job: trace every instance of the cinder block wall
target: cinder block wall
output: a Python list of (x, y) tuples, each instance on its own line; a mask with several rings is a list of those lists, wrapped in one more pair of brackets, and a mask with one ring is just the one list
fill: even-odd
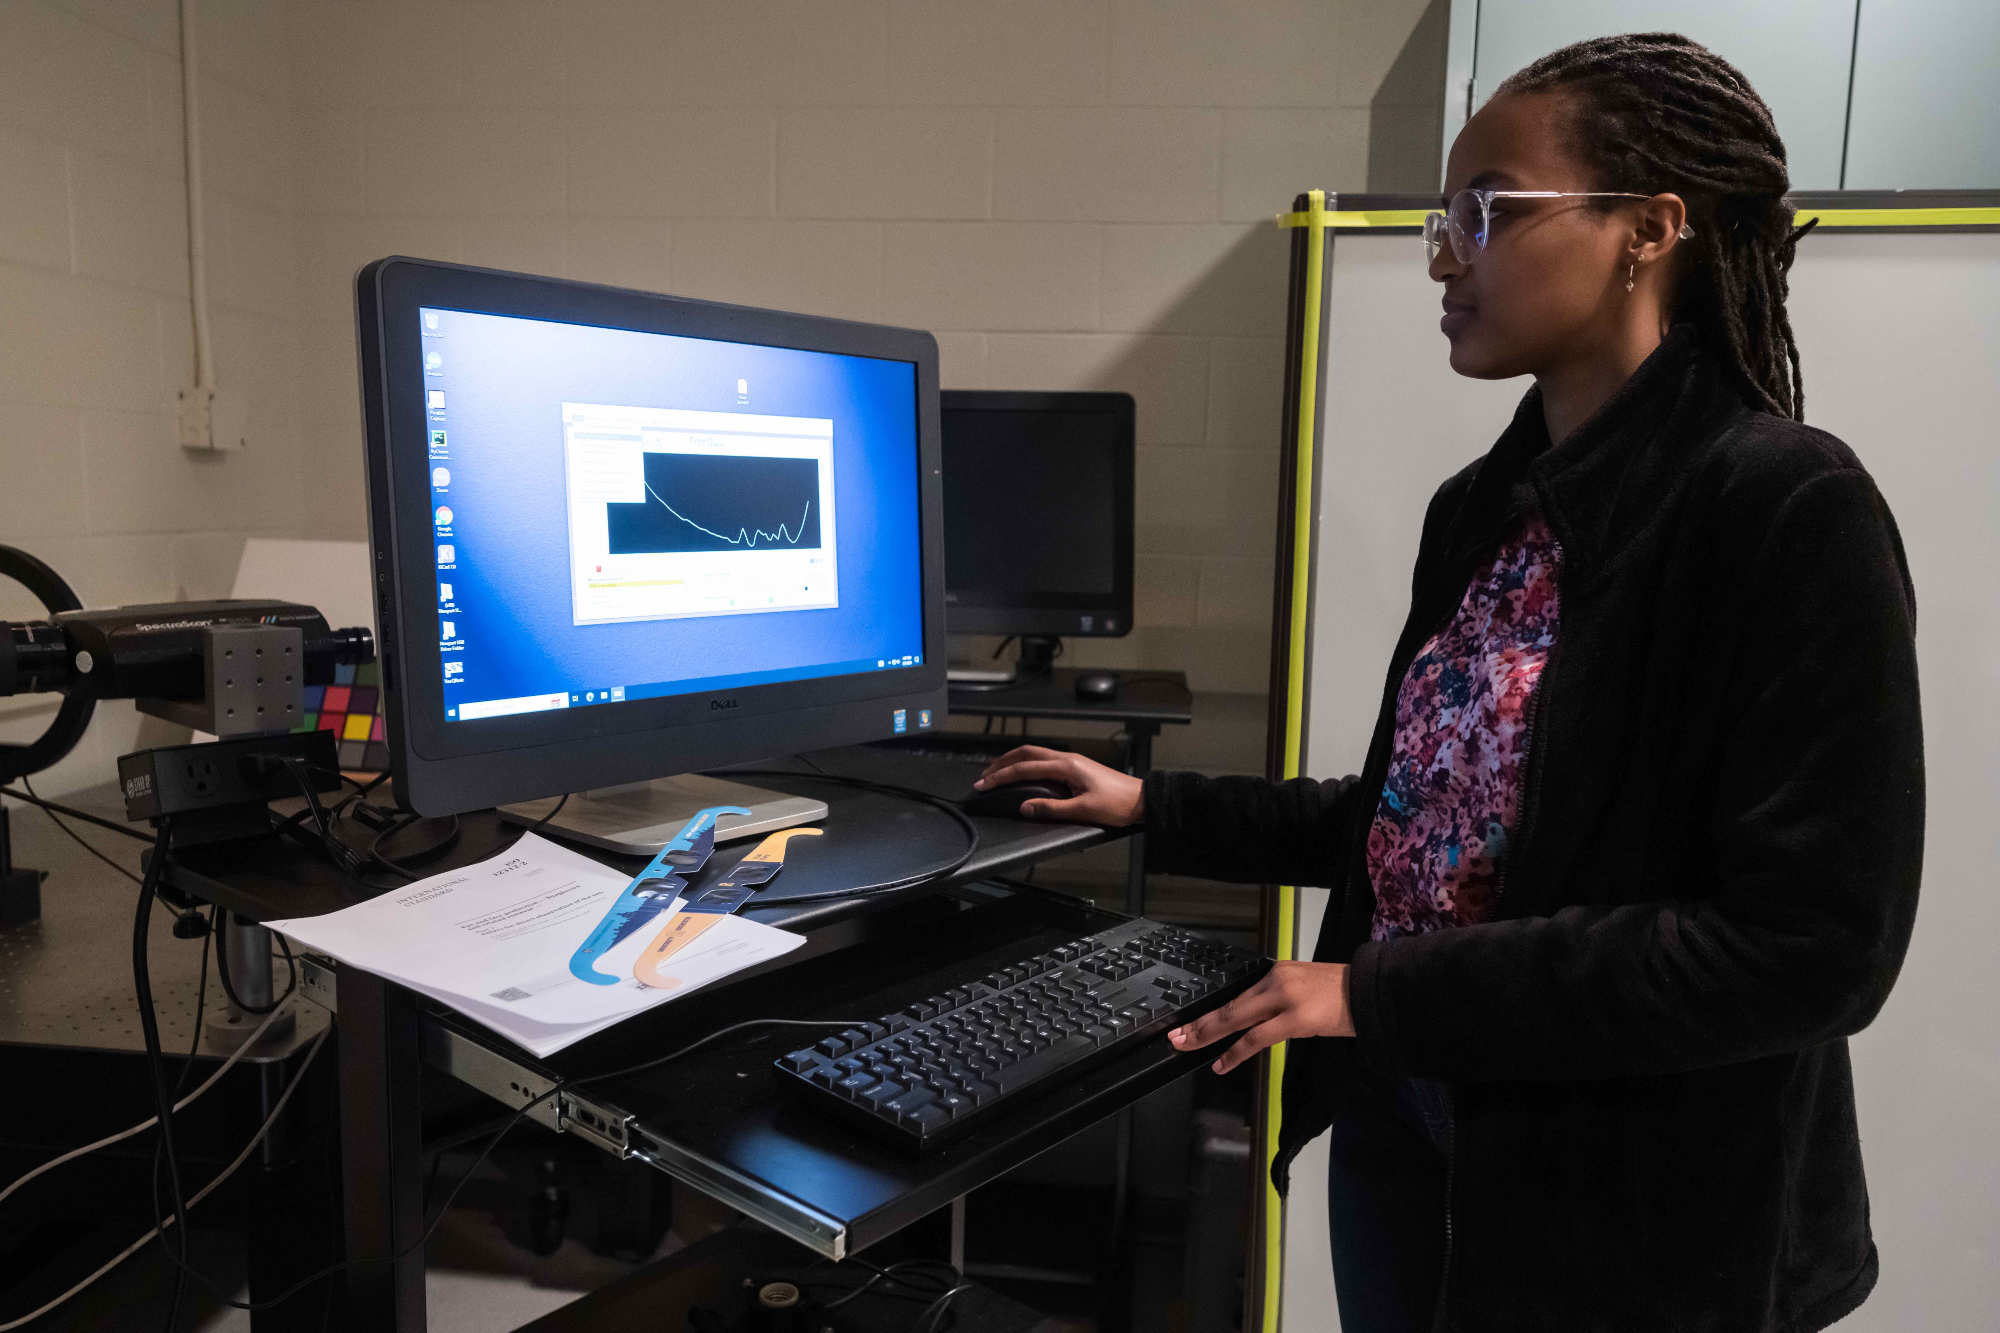
[[(93, 605), (226, 594), (245, 535), (296, 533), (304, 513), (299, 338), (295, 141), (283, 6), (236, 0), (206, 0), (200, 7), (204, 50), (197, 98), (207, 153), (205, 203), (214, 355), (220, 384), (243, 402), (251, 447), (238, 455), (190, 454), (179, 447), (172, 405), (192, 366), (179, 38), (175, 0), (7, 0), (0, 4), (0, 540), (44, 557)], [(133, 748), (139, 724), (127, 704), (103, 708), (82, 749), (39, 783), (46, 793), (110, 780), (114, 755)], [(25, 740), (47, 723), (50, 699), (0, 699), (0, 740)], [(34, 601), (8, 583), (0, 584), (0, 618), (36, 614)]]

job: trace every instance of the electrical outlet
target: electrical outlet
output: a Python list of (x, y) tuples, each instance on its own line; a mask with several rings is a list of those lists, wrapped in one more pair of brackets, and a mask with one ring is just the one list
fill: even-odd
[(185, 761), (183, 780), (188, 791), (194, 796), (201, 798), (212, 798), (221, 787), (220, 775), (211, 759), (192, 757)]
[(215, 448), (212, 436), (213, 390), (193, 385), (180, 389), (178, 396), (178, 433), (181, 446), (191, 450), (207, 451)]
[(184, 449), (206, 452), (237, 452), (247, 448), (248, 402), (239, 391), (189, 386), (180, 390), (178, 396), (178, 428), (180, 444)]

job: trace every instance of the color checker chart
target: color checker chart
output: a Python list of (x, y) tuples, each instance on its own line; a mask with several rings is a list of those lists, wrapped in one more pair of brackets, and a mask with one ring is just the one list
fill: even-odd
[(296, 731), (327, 730), (336, 734), (339, 766), (344, 770), (383, 771), (389, 767), (379, 663), (337, 666), (334, 684), (305, 687), (302, 718)]

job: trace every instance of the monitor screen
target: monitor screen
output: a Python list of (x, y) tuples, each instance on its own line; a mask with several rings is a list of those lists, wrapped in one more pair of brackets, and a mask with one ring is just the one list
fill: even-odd
[(948, 616), (953, 632), (1120, 635), (1130, 628), (1134, 455), (1132, 398), (1120, 393), (953, 392), (942, 395)]
[(599, 788), (923, 730), (943, 719), (943, 563), (935, 340), (923, 333), (400, 258), (372, 263), (356, 278), (370, 504), (391, 770), (409, 807), (435, 814)]
[(461, 721), (921, 665), (923, 633), (915, 366), (907, 362), (426, 307), (419, 309), (435, 532), (443, 717)]

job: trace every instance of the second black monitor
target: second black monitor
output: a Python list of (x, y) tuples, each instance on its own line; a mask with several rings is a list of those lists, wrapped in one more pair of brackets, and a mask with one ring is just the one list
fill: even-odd
[(947, 620), (950, 632), (1034, 636), (1118, 636), (1132, 625), (1135, 436), (1133, 398), (1122, 392), (945, 391), (941, 396)]

